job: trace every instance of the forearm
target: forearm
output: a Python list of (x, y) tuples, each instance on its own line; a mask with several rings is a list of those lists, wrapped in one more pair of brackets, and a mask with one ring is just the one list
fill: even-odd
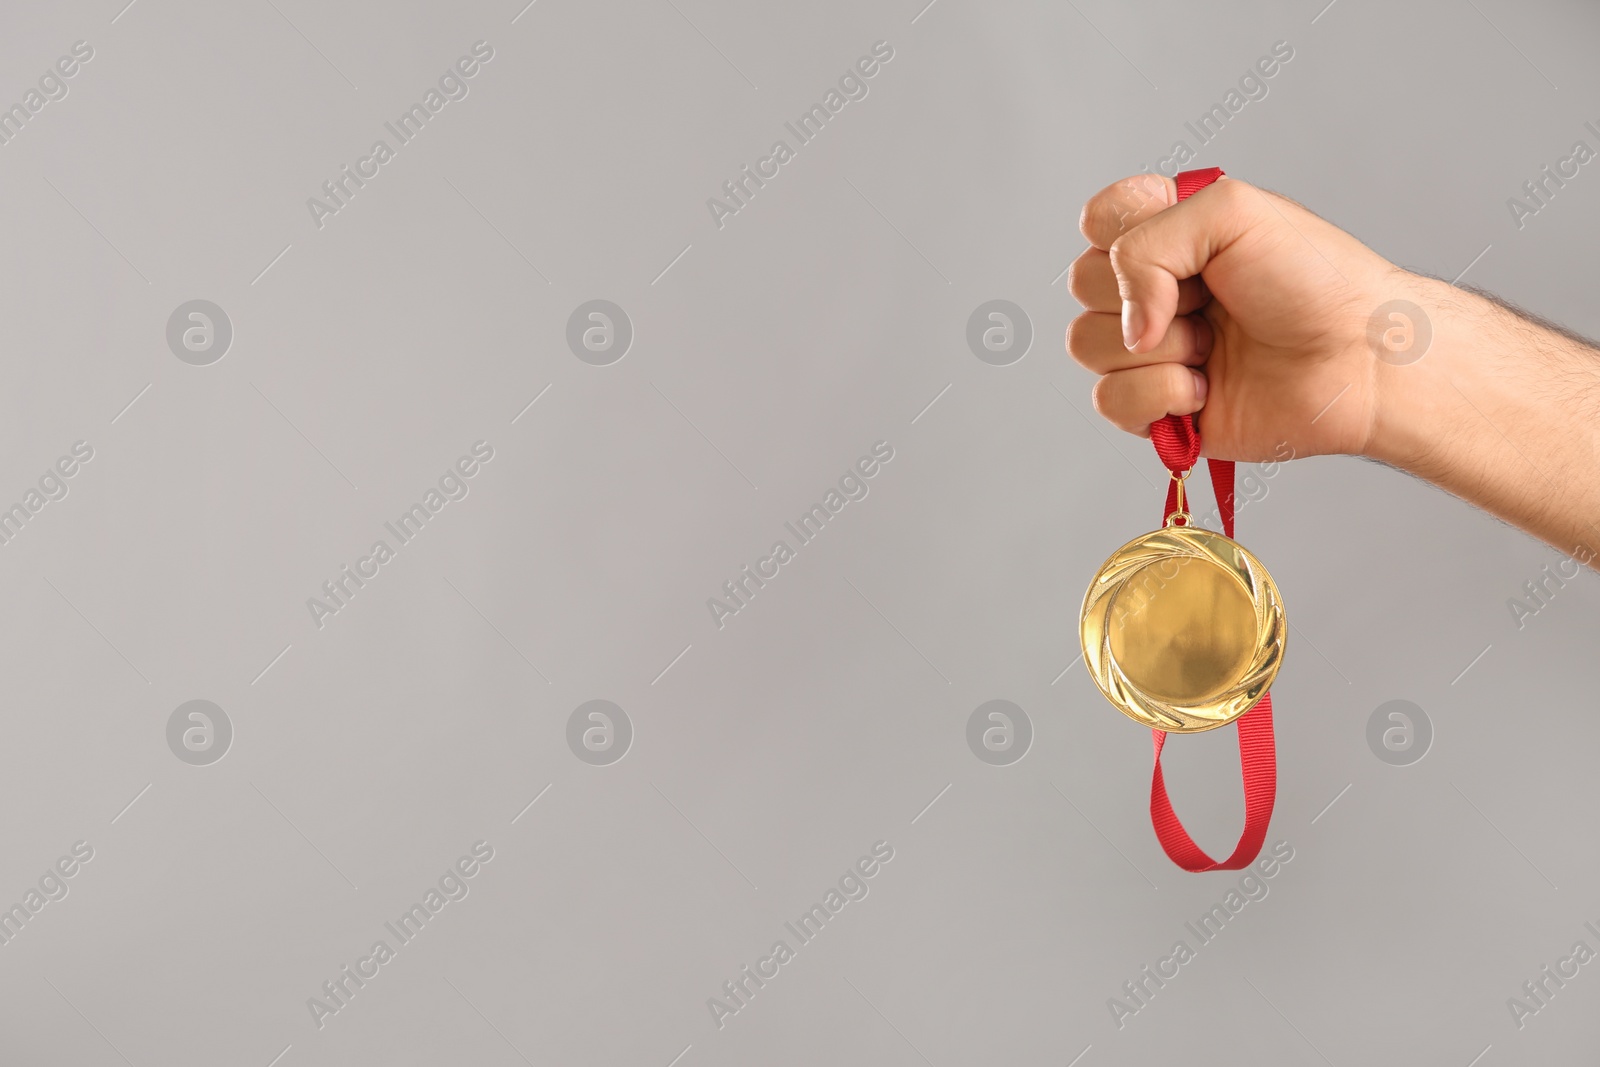
[(1600, 351), (1583, 342), (1530, 321), (1483, 297), (1431, 279), (1411, 277), (1414, 299), (1430, 318), (1434, 337), (1424, 357), (1402, 367), (1379, 362), (1376, 368), (1376, 415), (1365, 454), (1411, 472), (1541, 538), (1566, 555), (1600, 569)]

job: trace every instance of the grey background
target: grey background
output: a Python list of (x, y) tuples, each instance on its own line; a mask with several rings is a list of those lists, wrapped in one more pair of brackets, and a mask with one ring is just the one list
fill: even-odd
[[(1061, 352), (1081, 202), (1157, 159), (1279, 39), (1296, 55), (1196, 160), (1293, 196), (1407, 267), (1484, 286), (1595, 335), (1600, 175), (1591, 164), (1520, 230), (1505, 202), (1600, 120), (1595, 8), (1575, 2), (974, 3), (969, 0), (761, 5), (695, 0), (315, 4), (302, 0), (7, 5), (0, 34), (0, 98), (9, 105), (79, 39), (96, 55), (0, 154), (4, 418), (0, 418), (0, 497), (9, 506), (79, 439), (96, 455), (0, 554), (5, 770), (0, 783), (0, 904), (16, 901), (79, 839), (96, 854), (0, 953), (0, 1062), (23, 1064), (335, 1064), (1144, 1063), (1570, 1063), (1591, 1054), (1600, 1025), (1600, 967), (1588, 966), (1519, 1031), (1505, 1002), (1600, 923), (1600, 865), (1593, 843), (1597, 588), (1585, 573), (1519, 629), (1506, 605), (1557, 553), (1401, 474), (1348, 458), (1289, 464), (1240, 515), (1240, 537), (1273, 569), (1296, 627), (1276, 692), (1281, 782), (1271, 837), (1295, 848), (1269, 888), (1120, 1030), (1106, 1004), (1238, 881), (1171, 867), (1147, 824), (1149, 737), (1102, 701), (1075, 659), (1080, 595), (1104, 556), (1158, 518), (1162, 472), (1149, 447), (1092, 419), (1088, 376)], [(480, 838), (496, 850), (470, 887), (319, 1031), (305, 1004)], [(720, 631), (705, 605), (879, 439), (896, 455), (829, 528)], [(495, 57), (338, 215), (315, 227), (305, 203), (480, 38)], [(496, 457), (320, 631), (305, 602), (481, 439)], [(1174, 739), (1165, 762), (1181, 814), (1204, 846), (1225, 851), (1242, 819), (1232, 730)], [(896, 857), (723, 1029), (705, 1004), (880, 839)], [(881, 39), (895, 58), (721, 230), (704, 204)], [(636, 333), (625, 359), (597, 368), (567, 350), (567, 316), (593, 298), (623, 306)], [(235, 339), (219, 363), (191, 367), (166, 348), (167, 316), (195, 298), (226, 309)], [(966, 347), (967, 316), (993, 298), (1025, 308), (1035, 342), (1020, 362), (992, 367)], [(1367, 748), (1367, 718), (1395, 698), (1423, 707), (1435, 732), (1425, 760), (1391, 767)], [(635, 731), (625, 759), (593, 767), (567, 748), (567, 718), (589, 699), (616, 701)], [(1014, 700), (1034, 726), (1026, 758), (990, 766), (967, 749), (967, 718), (989, 699)], [(194, 698), (217, 702), (235, 730), (226, 758), (194, 767), (167, 748), (168, 716)]]

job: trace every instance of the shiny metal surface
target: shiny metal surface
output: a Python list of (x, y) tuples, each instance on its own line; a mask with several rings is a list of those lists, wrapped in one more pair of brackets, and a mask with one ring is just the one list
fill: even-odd
[(1212, 531), (1185, 525), (1172, 525), (1131, 540), (1110, 557), (1091, 582), (1081, 614), (1080, 634), (1091, 677), (1114, 706), (1145, 726), (1175, 732), (1200, 732), (1228, 724), (1249, 709), (1269, 687), (1282, 661), (1288, 629), (1278, 589), (1261, 562), (1234, 540)]

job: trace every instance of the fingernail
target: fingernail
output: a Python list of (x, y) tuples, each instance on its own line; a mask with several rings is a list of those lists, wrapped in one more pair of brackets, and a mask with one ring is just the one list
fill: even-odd
[(1195, 401), (1198, 406), (1203, 406), (1206, 400), (1208, 391), (1208, 381), (1206, 376), (1198, 370), (1190, 370), (1195, 380)]
[(1123, 334), (1125, 347), (1130, 351), (1134, 350), (1144, 330), (1144, 315), (1142, 309), (1132, 301), (1123, 300), (1121, 313)]
[(1214, 334), (1210, 324), (1202, 318), (1198, 318), (1196, 326), (1196, 344), (1198, 355), (1203, 359), (1210, 356), (1214, 344)]

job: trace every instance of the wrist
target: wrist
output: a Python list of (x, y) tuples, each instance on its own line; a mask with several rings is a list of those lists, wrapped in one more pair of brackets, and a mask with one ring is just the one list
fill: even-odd
[(1376, 358), (1373, 430), (1362, 453), (1423, 478), (1544, 540), (1600, 568), (1600, 486), (1592, 474), (1600, 456), (1600, 350), (1573, 334), (1516, 312), (1489, 299), (1433, 279), (1409, 276), (1403, 288), (1432, 333), (1428, 347), (1410, 363)]
[[(1392, 303), (1400, 305), (1367, 328), (1369, 355), (1373, 362), (1375, 398), (1372, 429), (1360, 454), (1439, 483), (1450, 481), (1450, 468), (1469, 465), (1485, 413), (1475, 412), (1467, 394), (1479, 395), (1478, 385), (1497, 376), (1485, 363), (1502, 347), (1486, 340), (1504, 327), (1493, 321), (1506, 313), (1481, 297), (1435, 279), (1397, 271), (1401, 284), (1388, 291), (1399, 294)], [(1410, 331), (1411, 347), (1397, 350), (1382, 343), (1382, 332), (1391, 325)], [(1494, 401), (1480, 395), (1480, 403)]]

